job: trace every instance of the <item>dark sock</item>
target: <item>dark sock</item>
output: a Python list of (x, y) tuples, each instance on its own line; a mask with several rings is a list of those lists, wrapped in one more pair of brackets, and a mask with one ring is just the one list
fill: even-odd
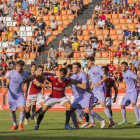
[(66, 110), (66, 125), (69, 124), (70, 117), (71, 115), (71, 111)]
[(36, 111), (36, 114), (40, 114), (42, 110), (42, 106), (40, 109)]
[(27, 111), (25, 116), (27, 120), (28, 119), (31, 117), (31, 116), (29, 112), (27, 114)]
[(113, 113), (111, 109), (110, 113), (111, 111), (111, 116), (113, 116)]
[(39, 114), (37, 121), (37, 126), (39, 127), (40, 124), (44, 116), (44, 115)]
[(86, 122), (89, 122), (89, 116), (86, 112), (85, 114)]
[(33, 105), (32, 108), (32, 113), (35, 112), (36, 108), (36, 105)]

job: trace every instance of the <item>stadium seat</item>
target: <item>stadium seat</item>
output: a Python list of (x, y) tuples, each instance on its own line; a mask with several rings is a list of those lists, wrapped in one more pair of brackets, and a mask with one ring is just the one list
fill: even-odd
[(21, 26), (20, 29), (20, 31), (25, 31), (25, 26)]
[(102, 35), (102, 31), (103, 33), (102, 29), (101, 29), (97, 31), (96, 34), (97, 35)]
[(121, 29), (121, 25), (114, 25), (116, 30)]
[(70, 20), (74, 20), (74, 15), (68, 15), (68, 19)]
[(122, 29), (124, 29), (129, 26), (126, 24), (122, 24)]
[(87, 36), (84, 36), (84, 40), (89, 40), (90, 36), (89, 35), (85, 35)]
[(127, 0), (128, 4), (133, 4), (133, 0), (128, 0), (128, 2)]
[(29, 54), (27, 53), (25, 54), (23, 54), (23, 58), (29, 58)]
[(119, 43), (119, 41), (118, 40), (114, 40), (113, 42), (113, 46), (117, 46)]
[(80, 57), (80, 53), (76, 53), (78, 54), (74, 53), (74, 58), (76, 58), (76, 54), (78, 59)]
[(118, 40), (121, 40), (122, 39), (122, 35), (118, 35)]
[(55, 20), (55, 16), (51, 15), (50, 17), (49, 15), (49, 20)]
[(111, 19), (111, 14), (106, 14), (106, 19)]
[(62, 15), (62, 20), (67, 20), (68, 18), (68, 16), (66, 15)]
[(69, 20), (63, 20), (63, 25), (69, 25)]
[(129, 24), (133, 23), (133, 20), (131, 19), (127, 19), (127, 23)]
[(64, 15), (68, 14), (67, 13), (67, 11), (65, 10), (61, 10), (61, 14)]
[(89, 0), (84, 0), (84, 5), (89, 5)]
[(81, 58), (85, 56), (87, 54), (85, 52), (81, 52)]
[(88, 30), (94, 30), (94, 25), (88, 25)]
[(79, 35), (81, 36), (77, 36), (78, 40), (83, 40), (83, 35)]
[(103, 40), (104, 39), (103, 35), (99, 35), (98, 38), (98, 40)]
[(89, 35), (89, 30), (83, 30), (83, 35)]
[(126, 87), (126, 86), (125, 82), (121, 82), (120, 84), (119, 82), (119, 89), (125, 89)]
[(116, 30), (117, 35), (118, 34), (121, 34), (122, 36), (122, 30), (120, 29), (121, 30)]
[(63, 31), (64, 30), (64, 26), (63, 25), (59, 25), (58, 28), (59, 31)]
[(140, 57), (140, 52), (138, 52), (138, 57)]
[(117, 19), (118, 18), (118, 14), (112, 14), (112, 19)]
[(58, 34), (58, 30), (54, 30), (56, 31), (53, 31), (52, 35), (53, 33), (53, 36), (57, 36)]
[(45, 21), (49, 20), (49, 16), (47, 15), (45, 16), (43, 16), (43, 20)]
[(134, 29), (135, 28), (135, 24), (130, 24), (128, 25), (129, 29)]
[(100, 58), (101, 56), (101, 52), (96, 52), (95, 54), (95, 58)]
[(110, 30), (110, 35), (115, 35), (116, 34), (116, 30), (114, 29), (112, 30)]
[(111, 40), (117, 40), (117, 35), (111, 35)]
[(126, 23), (126, 19), (120, 19), (120, 24), (125, 24)]
[(140, 24), (136, 24), (136, 28), (139, 28), (140, 30)]
[(109, 30), (103, 30), (103, 35), (109, 34)]
[(138, 24), (136, 23), (138, 23), (138, 19), (136, 17), (134, 20), (134, 23)]
[(67, 14), (70, 15), (72, 14), (71, 10), (67, 10)]
[(82, 25), (82, 30), (87, 30), (87, 28), (88, 30), (87, 25)]
[(58, 20), (57, 23), (57, 25), (63, 25), (63, 24), (62, 20)]
[(19, 27), (13, 27), (13, 31), (19, 31)]
[(102, 58), (105, 58), (109, 56), (108, 51), (106, 52), (103, 51), (102, 54)]
[(48, 43), (49, 42), (53, 41), (53, 36), (49, 36), (47, 39)]
[(113, 24), (119, 24), (120, 22), (120, 20), (118, 19), (114, 19), (113, 22)]
[(36, 53), (30, 53), (30, 58), (36, 58)]

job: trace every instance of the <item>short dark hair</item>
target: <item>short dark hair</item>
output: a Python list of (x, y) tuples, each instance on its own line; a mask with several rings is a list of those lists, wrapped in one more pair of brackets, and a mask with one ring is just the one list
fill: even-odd
[(66, 34), (62, 35), (65, 36), (66, 36)]
[(43, 70), (43, 66), (41, 65), (39, 65), (38, 68), (42, 68)]
[(32, 66), (36, 66), (35, 62), (34, 64), (33, 62), (31, 65), (32, 68)]
[(63, 73), (66, 77), (67, 71), (67, 69), (66, 68), (62, 68), (58, 71), (63, 72)]
[(18, 60), (16, 63), (16, 65), (24, 66), (25, 64), (26, 63), (22, 60)]
[(109, 68), (106, 66), (101, 67), (105, 69), (105, 71), (109, 71)]
[(72, 70), (72, 64), (69, 64), (69, 66), (68, 64), (66, 68), (68, 69), (68, 68)]
[(75, 62), (71, 65), (77, 65), (79, 69), (80, 67), (81, 69), (81, 64), (79, 62)]
[(128, 63), (124, 61), (120, 64), (122, 65), (124, 65), (128, 66)]
[(87, 57), (87, 60), (94, 61), (95, 61), (94, 57)]

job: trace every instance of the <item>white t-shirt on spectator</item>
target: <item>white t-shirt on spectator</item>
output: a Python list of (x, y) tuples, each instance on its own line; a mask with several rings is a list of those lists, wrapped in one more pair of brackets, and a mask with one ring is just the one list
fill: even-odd
[(96, 7), (98, 6), (95, 6), (95, 11), (101, 10), (101, 7), (100, 6)]
[(84, 68), (84, 71), (87, 75), (88, 73), (88, 68)]
[(70, 39), (66, 38), (63, 38), (64, 43), (68, 43), (66, 42)]
[(80, 24), (79, 26), (75, 26), (73, 27), (77, 30), (80, 30), (81, 28)]
[(39, 39), (38, 44), (45, 45), (45, 43), (43, 39), (41, 40), (40, 41)]
[(93, 48), (97, 49), (98, 45), (98, 43), (92, 43), (92, 49), (95, 49)]
[(55, 21), (54, 23), (50, 23), (51, 28), (56, 29), (57, 25), (57, 23)]
[(38, 42), (37, 37), (36, 39), (32, 39), (33, 44), (34, 43), (37, 43)]
[(105, 21), (104, 20), (100, 21), (99, 19), (98, 24), (98, 25), (102, 26), (105, 25)]
[[(15, 52), (15, 49), (13, 48), (10, 49), (9, 47), (6, 51), (6, 52)], [(13, 56), (15, 54), (13, 53), (7, 53), (9, 57), (10, 56)]]
[[(94, 52), (86, 52), (87, 55), (90, 55)], [(93, 49), (87, 49), (87, 51), (93, 51)]]
[(4, 7), (3, 3), (1, 6), (0, 4), (0, 9), (3, 9)]

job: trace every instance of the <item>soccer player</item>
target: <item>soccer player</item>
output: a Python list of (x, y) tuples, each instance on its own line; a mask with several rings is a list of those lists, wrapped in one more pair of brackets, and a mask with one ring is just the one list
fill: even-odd
[(65, 68), (61, 68), (59, 71), (59, 76), (45, 76), (45, 80), (46, 79), (50, 82), (52, 83), (52, 92), (46, 102), (43, 107), (43, 109), (39, 115), (37, 120), (37, 124), (34, 129), (34, 130), (38, 130), (39, 128), (39, 126), (43, 118), (46, 111), (50, 108), (57, 103), (59, 103), (63, 106), (66, 107), (66, 119), (65, 128), (71, 130), (72, 128), (71, 126), (70, 128), (69, 122), (71, 114), (71, 104), (69, 100), (66, 96), (65, 93), (65, 89), (68, 85), (72, 84), (79, 85), (80, 82), (76, 80), (72, 80), (72, 79), (66, 77), (67, 71), (67, 69)]
[(9, 130), (12, 131), (16, 129), (18, 129), (17, 120), (16, 121), (16, 116), (15, 112), (18, 107), (20, 107), (20, 113), (19, 130), (21, 130), (22, 132), (23, 128), (23, 124), (22, 124), (24, 117), (25, 113), (24, 115), (25, 109), (25, 102), (24, 93), (22, 88), (22, 84), (25, 83), (32, 81), (35, 78), (32, 76), (28, 77), (28, 75), (24, 70), (23, 72), (24, 66), (24, 61), (20, 60), (16, 62), (16, 70), (12, 70), (6, 73), (7, 74), (3, 77), (2, 78), (2, 85), (4, 95), (6, 92), (6, 90), (4, 86), (4, 79), (9, 79), (9, 83), (8, 98), (8, 103), (10, 111), (10, 115), (13, 122), (13, 127)]
[[(112, 86), (115, 91), (115, 95), (113, 99), (112, 100), (113, 103), (117, 102), (116, 101), (117, 96), (118, 92), (118, 90), (115, 83), (114, 79), (109, 76), (108, 77), (106, 81), (105, 80), (106, 90), (106, 103), (107, 109), (108, 107), (111, 112), (111, 116), (112, 115), (111, 104), (111, 90)], [(107, 66), (103, 66), (102, 69), (107, 76), (108, 74), (109, 68)]]
[[(84, 117), (84, 122), (86, 122), (85, 115), (84, 111), (82, 110), (76, 110), (79, 120), (78, 118), (78, 124), (82, 124), (83, 123), (82, 116)], [(67, 67), (67, 75), (65, 76), (70, 77), (73, 75), (72, 70), (72, 65), (70, 64), (68, 65), (67, 65), (66, 69)], [(80, 95), (76, 92), (74, 93), (73, 91), (74, 99), (75, 101), (79, 96)], [(75, 87), (75, 85), (71, 85), (71, 88)], [(75, 128), (75, 126), (72, 127)], [(89, 118), (89, 117), (88, 116), (88, 118)]]
[(124, 80), (125, 80), (127, 86), (126, 93), (122, 101), (121, 106), (121, 110), (123, 118), (123, 121), (117, 124), (127, 124), (126, 115), (126, 111), (125, 106), (127, 106), (131, 104), (134, 110), (137, 120), (135, 123), (132, 123), (136, 125), (140, 124), (139, 116), (139, 112), (137, 107), (136, 104), (139, 92), (138, 85), (137, 87), (137, 82), (138, 82), (140, 86), (140, 81), (136, 74), (130, 70), (128, 70), (128, 63), (126, 62), (122, 62), (121, 64), (121, 68), (123, 72), (122, 72)]
[[(45, 104), (45, 99), (41, 92), (42, 88), (45, 88), (49, 85), (45, 84), (44, 83), (44, 79), (39, 79), (35, 78), (34, 80), (29, 83), (28, 94), (26, 104), (26, 124), (28, 124), (28, 120), (30, 116), (30, 113), (31, 105), (37, 101), (43, 108), (44, 102)], [(43, 73), (43, 66), (39, 65), (36, 72), (36, 76), (42, 75)]]
[(115, 122), (114, 124), (110, 110), (107, 107), (105, 102), (106, 100), (105, 96), (106, 90), (105, 83), (104, 83), (106, 79), (107, 81), (107, 76), (104, 72), (100, 67), (94, 65), (94, 61), (95, 61), (94, 57), (88, 57), (87, 60), (87, 64), (90, 69), (89, 70), (89, 74), (92, 81), (92, 85), (91, 87), (94, 94), (94, 98), (95, 96), (97, 100), (98, 98), (98, 103), (99, 101), (106, 114), (109, 119), (110, 123), (108, 127), (111, 127), (115, 126)]
[(75, 127), (78, 127), (78, 124), (76, 119), (76, 115), (74, 111), (78, 109), (78, 110), (82, 110), (83, 107), (85, 109), (85, 113), (90, 114), (92, 116), (97, 118), (101, 123), (101, 127), (102, 129), (105, 125), (105, 120), (100, 117), (97, 113), (90, 109), (92, 109), (92, 104), (94, 97), (94, 95), (89, 92), (91, 92), (89, 86), (90, 86), (89, 84), (89, 80), (86, 74), (79, 71), (81, 71), (81, 64), (79, 62), (75, 62), (74, 64), (73, 62), (73, 76), (72, 74), (71, 79), (75, 79), (80, 81), (83, 83), (79, 85), (77, 85), (74, 87), (72, 87), (73, 92), (75, 93), (79, 93), (80, 95), (80, 97), (79, 97), (74, 101), (72, 105), (72, 109), (71, 109), (72, 111), (71, 116)]

